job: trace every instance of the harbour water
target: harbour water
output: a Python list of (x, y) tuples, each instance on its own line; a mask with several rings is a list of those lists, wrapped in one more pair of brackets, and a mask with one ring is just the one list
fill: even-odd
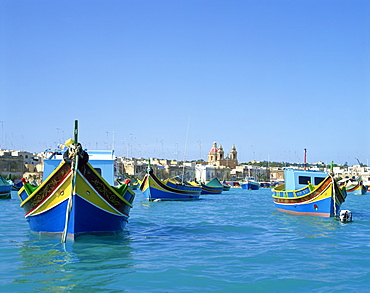
[(16, 195), (10, 200), (0, 200), (1, 211), (0, 244), (0, 292), (335, 292), (368, 292), (370, 281), (370, 195), (359, 196), (349, 195), (342, 208), (351, 210), (353, 214), (353, 223), (341, 223), (335, 219), (289, 215), (275, 210), (269, 189), (254, 191), (232, 189), (219, 195), (203, 195), (201, 200), (186, 202), (148, 202), (138, 190), (125, 233), (112, 237), (84, 237), (75, 242), (60, 243), (60, 239), (41, 238), (31, 234)]

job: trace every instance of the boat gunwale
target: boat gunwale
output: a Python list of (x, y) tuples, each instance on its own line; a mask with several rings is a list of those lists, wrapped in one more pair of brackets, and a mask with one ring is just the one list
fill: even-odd
[[(184, 185), (186, 187), (188, 187), (194, 189), (200, 189), (198, 190), (186, 190), (176, 189), (167, 185), (160, 180), (152, 171), (151, 171), (146, 174), (142, 184), (141, 187), (143, 187), (143, 189), (140, 189), (143, 191), (146, 181), (150, 179), (151, 178), (159, 186), (167, 191), (177, 194), (192, 195), (196, 195), (200, 194), (202, 190), (201, 187)], [(154, 188), (149, 185), (148, 188)]]
[[(333, 184), (333, 179), (329, 176), (328, 175), (325, 179), (310, 192), (299, 197), (287, 197), (277, 196), (273, 195), (274, 202), (279, 203), (291, 204), (298, 203), (303, 203), (313, 199), (318, 196), (319, 196), (328, 189), (329, 186)], [(277, 191), (284, 194), (288, 192), (290, 192), (291, 193), (295, 191)], [(296, 191), (299, 191), (303, 189), (310, 188), (307, 186), (303, 188)]]

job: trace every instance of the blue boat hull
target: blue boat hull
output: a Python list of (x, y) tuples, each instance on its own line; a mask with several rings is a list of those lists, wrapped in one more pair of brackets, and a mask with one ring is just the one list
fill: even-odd
[(221, 194), (224, 189), (224, 187), (223, 186), (219, 187), (215, 187), (207, 186), (203, 184), (202, 185), (202, 189), (201, 194)]
[(182, 200), (180, 201), (187, 200), (192, 200), (199, 199), (200, 195), (198, 194), (182, 194), (174, 192), (164, 191), (158, 190), (154, 188), (147, 188), (143, 193), (146, 197), (148, 200), (152, 201), (156, 200), (169, 201)]
[(340, 205), (336, 204), (334, 209), (334, 202), (332, 198), (327, 198), (320, 201), (304, 204), (284, 204), (274, 203), (277, 210), (288, 213), (298, 215), (316, 216), (327, 217), (332, 217), (337, 215), (340, 209)]
[(146, 174), (144, 178), (140, 188), (148, 200), (151, 201), (159, 200), (164, 201), (171, 201), (182, 200), (180, 201), (189, 200), (195, 200), (199, 199), (201, 192), (201, 187), (185, 185), (175, 184), (168, 181), (166, 184), (159, 179), (151, 172)]
[[(73, 198), (72, 208), (68, 225), (68, 231), (67, 238), (74, 239), (78, 236), (85, 234), (97, 234), (101, 233), (116, 234), (122, 231), (125, 227), (128, 220), (128, 216), (118, 216), (107, 213), (98, 208), (76, 195)], [(56, 234), (58, 237), (64, 231), (66, 218), (66, 212), (68, 201), (66, 200), (50, 210), (49, 210), (44, 213), (26, 218), (32, 231), (38, 233), (43, 233)]]
[(253, 190), (259, 190), (260, 185), (257, 183), (250, 182), (246, 183), (243, 183), (240, 185), (242, 189)]
[(0, 199), (10, 199), (11, 197), (12, 185), (0, 185)]

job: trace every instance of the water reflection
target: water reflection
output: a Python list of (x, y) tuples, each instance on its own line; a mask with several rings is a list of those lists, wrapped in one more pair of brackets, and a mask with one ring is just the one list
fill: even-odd
[(125, 234), (117, 236), (85, 236), (80, 238), (75, 242), (60, 243), (60, 239), (52, 239), (42, 238), (32, 235), (29, 240), (23, 242), (19, 248), (22, 264), (19, 270), (18, 278), (13, 281), (13, 285), (17, 285), (21, 288), (26, 288), (30, 291), (35, 290), (39, 292), (58, 292), (68, 290), (81, 290), (89, 292), (93, 292), (105, 290), (114, 283), (121, 279), (124, 275), (133, 271), (133, 264), (132, 249), (130, 245), (131, 240), (127, 231)]
[(302, 216), (292, 215), (284, 213), (278, 211), (274, 211), (273, 216), (275, 219), (277, 231), (284, 232), (286, 237), (293, 238), (314, 238), (331, 237), (332, 233), (340, 227), (340, 223), (337, 219), (333, 218), (328, 218), (309, 216)]

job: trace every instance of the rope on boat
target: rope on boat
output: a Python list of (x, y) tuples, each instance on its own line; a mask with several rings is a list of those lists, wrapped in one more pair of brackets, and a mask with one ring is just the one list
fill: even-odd
[(73, 154), (73, 158), (72, 162), (71, 167), (73, 173), (72, 178), (72, 183), (70, 197), (69, 195), (68, 202), (66, 212), (65, 226), (63, 231), (62, 238), (61, 242), (64, 243), (66, 242), (66, 238), (68, 229), (68, 225), (70, 216), (70, 213), (72, 209), (73, 194), (75, 193), (76, 180), (77, 176), (78, 165), (79, 155), (78, 156), (80, 146), (78, 146)]

